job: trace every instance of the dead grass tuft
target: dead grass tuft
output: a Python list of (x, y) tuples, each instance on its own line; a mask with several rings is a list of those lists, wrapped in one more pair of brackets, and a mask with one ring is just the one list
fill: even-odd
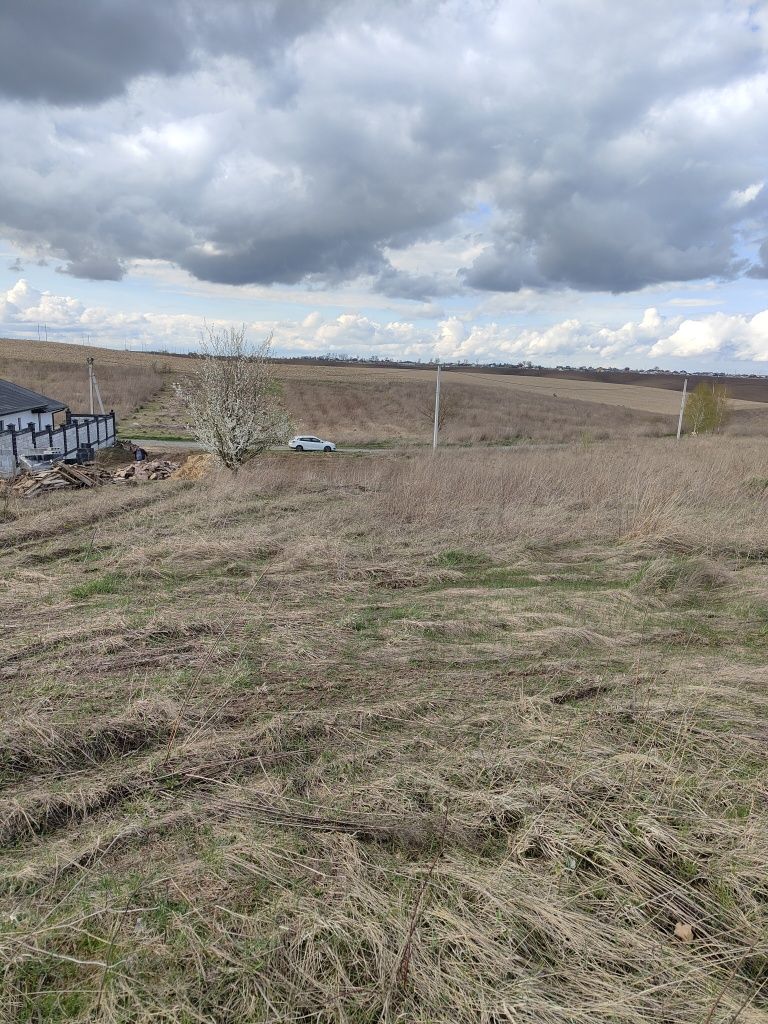
[(670, 594), (681, 600), (692, 600), (699, 599), (732, 583), (733, 573), (724, 566), (702, 556), (675, 559), (667, 556), (660, 556), (649, 561), (640, 571), (634, 585), (637, 592), (645, 594)]

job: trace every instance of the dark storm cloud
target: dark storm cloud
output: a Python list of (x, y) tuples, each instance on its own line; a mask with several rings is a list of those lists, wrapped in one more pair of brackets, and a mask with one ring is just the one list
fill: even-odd
[[(198, 278), (224, 284), (276, 283), (295, 284), (316, 275), (326, 284), (341, 282), (349, 277), (371, 272), (380, 264), (381, 258), (373, 246), (361, 240), (349, 241), (343, 238), (313, 238), (308, 233), (283, 234), (277, 237), (263, 238), (248, 246), (221, 252), (190, 251), (180, 257), (180, 264)], [(322, 274), (317, 273), (321, 266)]]
[(61, 268), (59, 272), (75, 277), (93, 280), (121, 280), (125, 273), (125, 266), (121, 261), (112, 256), (105, 256), (91, 255), (71, 260)]
[(178, 4), (119, 0), (1, 0), (0, 5), (0, 94), (25, 100), (44, 99), (53, 104), (94, 103), (121, 92), (134, 76), (150, 73), (174, 74), (187, 65), (189, 58), (184, 22)]
[[(746, 215), (753, 238), (765, 233), (765, 209), (756, 210), (746, 194), (762, 182), (767, 117), (764, 22), (761, 9), (737, 3), (716, 8), (704, 0), (648, 0), (641, 5), (559, 0), (520, 13), (515, 5), (487, 0), (403, 0), (385, 5), (371, 0), (168, 1), (125, 0), (0, 0), (0, 121), (9, 144), (0, 152), (0, 230), (24, 250), (61, 259), (64, 273), (97, 279), (119, 279), (133, 260), (167, 260), (204, 280), (232, 284), (300, 284), (326, 288), (359, 276), (383, 294), (421, 301), (465, 287), (499, 291), (569, 287), (618, 292), (661, 282), (738, 276), (747, 266), (737, 245)], [(416, 266), (408, 249), (437, 239), (456, 259)]]
[(122, 93), (133, 79), (142, 75), (172, 76), (198, 66), (206, 55), (239, 54), (258, 61), (276, 52), (292, 39), (314, 28), (335, 5), (329, 0), (215, 0), (129, 0), (0, 0), (0, 94), (23, 100), (44, 100), (55, 106), (94, 104)]
[[(527, 210), (523, 241), (510, 244), (501, 232), (461, 275), (466, 284), (477, 289), (493, 291), (517, 291), (524, 287), (562, 286), (582, 290), (597, 290), (617, 293), (635, 290), (650, 284), (673, 280), (684, 281), (713, 277), (732, 278), (744, 268), (744, 261), (736, 258), (732, 250), (732, 233), (727, 217), (717, 218), (702, 204), (698, 223), (680, 226), (672, 231), (668, 219), (652, 213), (649, 205), (633, 203), (607, 189), (602, 199), (588, 199), (576, 192), (561, 203), (554, 197), (546, 211)], [(674, 199), (680, 207), (691, 206), (690, 197), (683, 188)]]

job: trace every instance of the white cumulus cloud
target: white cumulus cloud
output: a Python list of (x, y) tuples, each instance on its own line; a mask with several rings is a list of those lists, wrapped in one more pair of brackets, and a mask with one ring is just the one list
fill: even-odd
[[(665, 315), (652, 306), (637, 320), (613, 327), (569, 317), (540, 329), (495, 322), (472, 323), (451, 315), (432, 324), (398, 319), (383, 322), (357, 312), (346, 312), (334, 317), (317, 310), (294, 320), (253, 320), (245, 324), (253, 340), (272, 334), (276, 353), (290, 355), (335, 353), (348, 355), (431, 360), (486, 362), (516, 362), (526, 360), (546, 364), (639, 365), (726, 356), (733, 362), (768, 362), (768, 309), (751, 316), (717, 312), (694, 319)], [(94, 343), (121, 348), (125, 344), (180, 351), (195, 350), (204, 324), (201, 317), (188, 314), (117, 312), (96, 306), (88, 306), (69, 296), (38, 291), (22, 278), (5, 292), (0, 292), (0, 332), (21, 337), (35, 337), (37, 324), (47, 323), (50, 338), (79, 341), (84, 333), (90, 334)], [(217, 321), (225, 326), (236, 321)]]

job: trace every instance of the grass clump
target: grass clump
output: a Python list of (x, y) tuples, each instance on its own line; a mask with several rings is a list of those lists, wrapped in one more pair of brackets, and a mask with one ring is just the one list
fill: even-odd
[(124, 582), (122, 573), (106, 572), (70, 589), (69, 594), (75, 598), (84, 599), (92, 596), (113, 594), (118, 592)]
[(730, 583), (732, 579), (732, 573), (724, 566), (702, 556), (672, 558), (667, 556), (660, 556), (648, 561), (637, 574), (633, 582), (635, 591), (642, 594), (670, 594), (679, 600), (688, 601), (704, 600)]
[(467, 572), (486, 568), (492, 564), (492, 560), (484, 553), (467, 551), (456, 549), (450, 549), (435, 557), (435, 564), (442, 567), (453, 568)]

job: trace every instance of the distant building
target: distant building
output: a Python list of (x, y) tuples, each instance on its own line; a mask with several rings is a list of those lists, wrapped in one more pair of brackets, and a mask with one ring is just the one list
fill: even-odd
[(37, 431), (54, 426), (54, 418), (57, 413), (66, 412), (67, 408), (65, 403), (47, 397), (8, 381), (0, 380), (0, 432), (11, 429), (20, 431), (31, 428)]
[(67, 458), (78, 453), (107, 447), (115, 444), (117, 429), (114, 411), (98, 414), (72, 412), (64, 402), (50, 398), (11, 382), (0, 379), (0, 478), (14, 476), (21, 459), (53, 452), (60, 458)]

